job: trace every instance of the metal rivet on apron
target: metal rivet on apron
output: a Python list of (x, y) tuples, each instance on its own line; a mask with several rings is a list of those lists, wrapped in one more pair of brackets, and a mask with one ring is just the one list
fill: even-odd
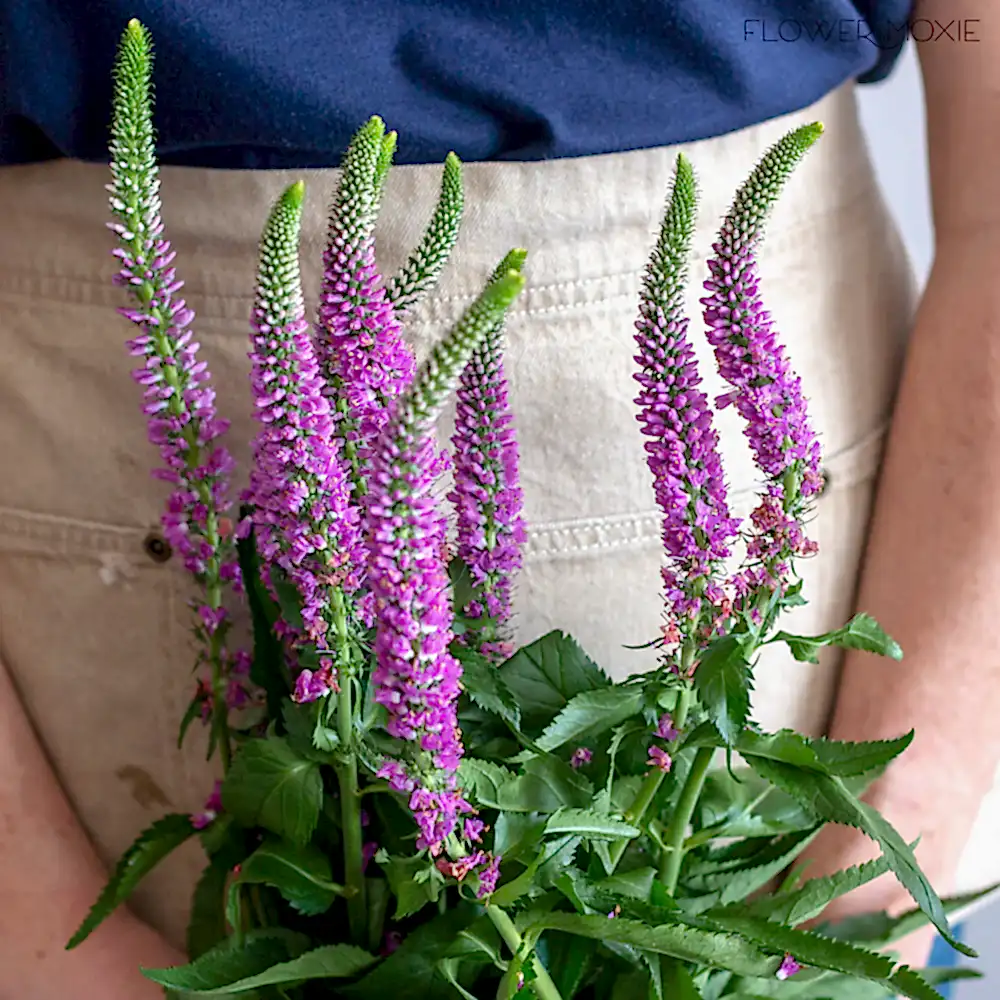
[(825, 468), (821, 470), (822, 484), (817, 494), (820, 496), (824, 495), (829, 489), (831, 481), (831, 473)]
[(163, 563), (169, 560), (172, 555), (172, 548), (159, 532), (150, 532), (143, 541), (143, 548), (146, 553), (154, 562)]

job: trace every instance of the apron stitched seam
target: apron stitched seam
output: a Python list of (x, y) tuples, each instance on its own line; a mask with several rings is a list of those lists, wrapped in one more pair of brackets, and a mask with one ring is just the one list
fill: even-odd
[[(49, 272), (21, 271), (4, 261), (0, 275), (0, 295), (39, 297), (72, 304), (112, 307), (121, 304), (121, 291), (110, 284), (111, 270), (106, 277), (87, 277)], [(843, 202), (780, 230), (771, 230), (766, 237), (764, 253), (778, 254), (792, 245), (807, 243), (809, 233), (835, 218), (842, 226), (844, 214), (856, 210), (861, 202), (881, 201), (875, 184), (866, 180)], [(244, 294), (228, 294), (206, 293), (189, 285), (185, 289), (187, 295), (197, 306), (197, 314), (204, 319), (231, 319), (248, 310), (253, 298), (250, 289)], [(642, 279), (643, 264), (633, 268), (600, 275), (547, 282), (526, 288), (526, 296), (543, 298), (589, 288), (590, 286)], [(622, 292), (534, 307), (514, 306), (511, 316), (546, 314), (624, 298), (627, 294)], [(421, 318), (419, 310), (404, 319), (404, 325), (429, 326), (454, 322), (456, 311), (443, 318)], [(456, 306), (471, 303), (476, 297), (475, 291), (437, 297), (433, 302)], [(711, 238), (717, 229), (698, 227), (696, 237)], [(655, 240), (655, 225), (649, 231), (650, 251)], [(630, 295), (638, 297), (638, 285)]]

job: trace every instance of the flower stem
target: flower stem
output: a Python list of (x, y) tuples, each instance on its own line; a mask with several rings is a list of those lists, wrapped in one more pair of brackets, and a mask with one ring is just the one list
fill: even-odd
[(714, 752), (710, 746), (698, 749), (665, 837), (667, 850), (662, 863), (660, 879), (672, 895), (676, 889), (684, 854), (684, 843), (686, 832), (704, 785)]
[[(365, 881), (363, 871), (363, 834), (361, 822), (361, 799), (358, 780), (357, 758), (354, 752), (354, 726), (351, 676), (347, 670), (341, 670), (337, 698), (337, 728), (342, 756), (336, 766), (340, 793), (344, 865), (344, 877), (350, 933), (355, 944), (363, 945), (366, 939), (368, 918)], [(346, 611), (343, 594), (339, 588), (334, 588), (331, 597), (341, 665), (350, 662), (346, 631)]]
[[(665, 777), (665, 772), (655, 768), (646, 777), (635, 798), (624, 814), (624, 821), (636, 826), (641, 824), (649, 807), (655, 798)], [(692, 692), (689, 684), (680, 691), (675, 712), (674, 726), (679, 729), (684, 726), (690, 706)], [(615, 870), (630, 842), (627, 838), (614, 842), (609, 852), (612, 864), (610, 875)]]
[[(513, 955), (518, 956), (525, 943), (508, 914), (497, 906), (487, 905), (486, 913)], [(560, 993), (538, 956), (533, 954), (531, 960), (536, 977), (531, 984), (540, 1000), (562, 1000)]]

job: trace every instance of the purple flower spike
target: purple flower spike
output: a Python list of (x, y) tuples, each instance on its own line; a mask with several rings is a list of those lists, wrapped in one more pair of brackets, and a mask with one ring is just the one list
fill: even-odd
[(219, 441), (229, 424), (218, 416), (206, 362), (198, 358), (199, 345), (190, 328), (195, 314), (178, 295), (183, 285), (172, 263), (176, 255), (164, 233), (152, 125), (151, 44), (147, 31), (133, 20), (124, 33), (116, 65), (111, 151), (110, 207), (116, 221), (108, 225), (119, 241), (113, 253), (120, 265), (114, 283), (127, 289), (135, 305), (117, 310), (139, 329), (135, 337), (126, 343), (131, 354), (143, 362), (131, 375), (142, 388), (150, 442), (158, 448), (164, 465), (152, 474), (173, 487), (161, 521), (167, 541), (205, 588), (209, 614), (219, 612), (223, 579), (239, 577), (233, 542), (219, 528), (230, 505), (228, 478), (235, 463)]
[(707, 396), (698, 388), (701, 381), (687, 333), (688, 319), (682, 315), (684, 282), (696, 208), (694, 177), (688, 160), (678, 156), (672, 193), (658, 242), (646, 271), (640, 303), (640, 316), (636, 323), (639, 371), (635, 377), (642, 389), (635, 402), (640, 407), (639, 420), (646, 437), (647, 462), (654, 479), (654, 495), (663, 515), (663, 543), (669, 560), (662, 573), (668, 607), (675, 621), (700, 612), (705, 583), (730, 552), (729, 546), (738, 531), (738, 521), (730, 516), (723, 470)]
[(398, 396), (410, 386), (416, 365), (376, 267), (373, 231), (378, 206), (381, 177), (389, 165), (383, 161), (383, 148), (388, 141), (382, 120), (374, 116), (354, 137), (343, 161), (343, 173), (329, 222), (316, 343), (327, 393), (336, 405), (337, 432), (343, 440), (354, 489), (364, 494), (375, 441), (389, 420), (390, 412)]
[[(507, 384), (504, 370), (502, 324), (489, 331), (463, 371), (457, 392), (456, 429), (453, 437), (455, 478), (453, 491), (449, 496), (457, 511), (458, 555), (471, 572), (473, 582), (483, 596), (463, 609), (467, 618), (491, 618), (491, 624), (480, 631), (481, 651), (500, 660), (508, 653), (502, 630), (510, 617), (512, 581), (521, 565), (521, 546), (526, 539), (522, 515), (523, 493), (519, 484), (519, 455), (507, 393)], [(522, 267), (526, 255), (519, 250), (505, 259), (490, 280)]]
[[(275, 204), (261, 240), (257, 295), (252, 315), (251, 382), (260, 429), (254, 443), (254, 462), (247, 499), (254, 505), (253, 520), (265, 581), (271, 566), (280, 566), (302, 598), (302, 617), (308, 639), (321, 643), (333, 624), (336, 602), (333, 592), (350, 593), (359, 587), (364, 568), (364, 555), (357, 515), (350, 503), (349, 490), (331, 415), (304, 314), (298, 262), (298, 242), (304, 187), (301, 182), (290, 187)], [(296, 698), (307, 702), (317, 695), (317, 684), (329, 691), (333, 681), (318, 674), (301, 674), (296, 687)]]
[(742, 417), (754, 461), (769, 481), (753, 516), (747, 555), (750, 565), (733, 580), (737, 598), (745, 598), (762, 588), (768, 590), (783, 587), (793, 556), (812, 554), (817, 546), (804, 535), (803, 520), (810, 503), (822, 486), (820, 445), (809, 419), (800, 379), (794, 374), (760, 298), (757, 249), (763, 234), (763, 224), (785, 181), (823, 129), (813, 124), (791, 132), (767, 152), (738, 194), (713, 247), (715, 256), (708, 262), (711, 277), (703, 285), (709, 294), (702, 299), (708, 340), (713, 347), (720, 374), (734, 388), (715, 401), (720, 408), (733, 404)]
[(442, 554), (444, 518), (435, 505), (435, 450), (431, 435), (433, 424), (462, 369), (486, 332), (502, 319), (504, 311), (524, 283), (520, 275), (513, 273), (490, 285), (431, 354), (410, 392), (402, 399), (373, 456), (370, 493), (366, 507), (369, 554), (369, 582), (376, 601), (376, 667), (373, 673), (377, 701), (387, 708), (389, 734), (410, 744), (409, 763), (390, 759), (379, 773), (396, 789), (410, 792), (409, 804), (419, 828), (418, 847), (437, 855), (461, 816), (472, 809), (461, 796), (456, 775), (463, 751), (456, 710), (462, 668), (448, 649), (453, 636), (449, 578)]

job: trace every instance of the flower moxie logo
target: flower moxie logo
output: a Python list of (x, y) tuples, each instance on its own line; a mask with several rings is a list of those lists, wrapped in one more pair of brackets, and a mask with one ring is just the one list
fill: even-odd
[(779, 21), (767, 19), (744, 19), (744, 40), (767, 42), (833, 42), (848, 44), (863, 40), (880, 49), (896, 50), (909, 38), (918, 43), (933, 42), (979, 42), (979, 19), (953, 19), (944, 23), (935, 19), (919, 18), (899, 23), (888, 21), (876, 23), (860, 18), (820, 19), (804, 20), (786, 18)]

